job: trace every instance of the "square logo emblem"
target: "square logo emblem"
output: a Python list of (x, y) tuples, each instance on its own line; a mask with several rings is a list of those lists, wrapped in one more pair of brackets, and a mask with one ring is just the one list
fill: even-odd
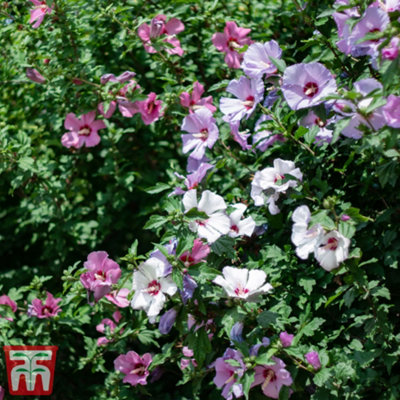
[(53, 389), (53, 385), (56, 355), (59, 346), (27, 346), (3, 346), (6, 358), (6, 362), (9, 391), (10, 395), (51, 395)]

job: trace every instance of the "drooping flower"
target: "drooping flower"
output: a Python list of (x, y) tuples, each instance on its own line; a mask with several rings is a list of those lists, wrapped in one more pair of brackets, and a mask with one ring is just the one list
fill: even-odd
[(268, 347), (270, 344), (270, 339), (267, 337), (263, 337), (261, 343), (258, 343), (254, 345), (250, 348), (250, 356), (257, 356), (259, 351), (261, 347)]
[(162, 100), (156, 100), (156, 95), (154, 92), (150, 92), (146, 100), (138, 101), (134, 103), (137, 110), (141, 115), (141, 117), (145, 125), (148, 125), (157, 120), (158, 120), (162, 113), (161, 109), (162, 105)]
[(187, 162), (187, 165), (186, 170), (188, 173), (192, 173), (197, 171), (203, 163), (204, 164), (205, 164), (209, 162), (210, 160), (205, 156), (198, 160), (194, 158), (189, 155)]
[(160, 317), (159, 326), (158, 328), (161, 334), (168, 334), (171, 330), (175, 322), (177, 316), (177, 312), (176, 309), (172, 308), (171, 309), (167, 311)]
[(184, 290), (180, 291), (183, 304), (186, 304), (188, 300), (192, 298), (195, 290), (198, 286), (195, 280), (187, 273), (186, 272), (183, 276), (183, 289)]
[[(115, 330), (117, 326), (116, 324), (118, 324), (122, 317), (121, 313), (119, 311), (115, 311), (112, 316), (113, 320), (106, 318), (101, 321), (101, 323), (96, 326), (96, 330), (101, 333), (105, 333), (107, 329), (107, 326), (110, 332), (110, 333), (114, 333)], [(98, 346), (105, 345), (111, 341), (104, 336), (103, 337), (99, 337), (97, 340), (97, 344)], [(121, 329), (120, 333), (122, 333), (124, 329)]]
[(334, 230), (326, 234), (322, 237), (318, 246), (315, 252), (315, 257), (319, 263), (325, 270), (330, 271), (336, 268), (338, 268), (341, 263), (348, 258), (348, 253), (350, 242), (350, 240), (337, 231)]
[[(185, 177), (179, 174), (175, 173), (176, 176), (181, 179), (184, 179), (184, 183), (188, 191), (189, 190), (194, 189), (198, 187), (198, 186), (204, 178), (210, 169), (214, 168), (214, 165), (207, 163), (201, 163), (198, 168), (198, 169), (193, 172)], [(180, 187), (176, 187), (173, 192), (170, 193), (170, 195), (176, 194), (178, 195), (182, 195), (186, 192)]]
[(107, 128), (103, 120), (95, 120), (96, 116), (96, 111), (92, 111), (81, 116), (81, 119), (77, 118), (74, 113), (67, 114), (64, 124), (64, 127), (69, 130), (62, 137), (61, 141), (63, 145), (68, 148), (72, 147), (79, 148), (83, 146), (90, 147), (96, 146), (100, 141), (100, 137), (98, 134), (98, 130)]
[(27, 78), (34, 82), (41, 84), (45, 83), (46, 82), (46, 78), (43, 77), (36, 69), (32, 68), (27, 68), (26, 70), (26, 74)]
[(88, 271), (81, 275), (80, 280), (83, 286), (88, 290), (88, 295), (93, 292), (94, 301), (97, 302), (108, 293), (110, 293), (112, 285), (117, 283), (121, 275), (121, 270), (118, 264), (114, 261), (108, 258), (108, 253), (101, 251), (90, 252), (84, 265)]
[(185, 251), (179, 258), (184, 264), (186, 268), (188, 268), (201, 262), (205, 261), (205, 260), (210, 252), (210, 248), (207, 244), (203, 243), (200, 239), (196, 238), (193, 243), (192, 251)]
[(244, 338), (243, 340), (242, 334), (244, 326), (242, 322), (236, 322), (231, 329), (230, 334), (230, 339), (237, 342), (243, 342)]
[(138, 271), (133, 272), (133, 281), (132, 288), (135, 292), (131, 302), (131, 307), (134, 309), (140, 309), (144, 310), (149, 318), (150, 322), (154, 322), (156, 317), (163, 307), (166, 300), (165, 294), (172, 296), (176, 293), (177, 287), (172, 279), (171, 275), (165, 276), (165, 263), (159, 259), (154, 257), (152, 257), (140, 264)]
[(263, 152), (264, 151), (278, 141), (284, 142), (285, 138), (280, 134), (274, 134), (270, 131), (264, 128), (262, 125), (263, 122), (271, 119), (271, 117), (267, 115), (263, 114), (257, 121), (255, 125), (255, 132), (252, 138), (253, 145), (258, 149)]
[(354, 105), (346, 101), (337, 101), (334, 105), (334, 109), (339, 113), (345, 116), (350, 116), (352, 117), (349, 123), (341, 132), (344, 136), (349, 137), (354, 139), (358, 139), (362, 137), (364, 133), (360, 127), (363, 126), (376, 131), (384, 126), (386, 122), (383, 113), (383, 107), (377, 108), (367, 115), (366, 114), (367, 109), (373, 100), (373, 97), (368, 95), (374, 91), (383, 89), (382, 84), (373, 78), (366, 78), (358, 81), (354, 83), (355, 90), (363, 96), (363, 99), (358, 102), (357, 108), (362, 111), (362, 115), (356, 111)]
[[(10, 299), (10, 297), (6, 295), (2, 295), (1, 297), (0, 295), (0, 305), (8, 306), (14, 314), (17, 310), (17, 303)], [(3, 317), (0, 311), (0, 318), (4, 318), (8, 320), (9, 321), (13, 321), (13, 318), (11, 317)]]
[(308, 258), (309, 254), (315, 251), (320, 241), (324, 231), (321, 225), (317, 224), (309, 228), (309, 224), (311, 219), (311, 214), (309, 208), (304, 205), (297, 207), (292, 216), (293, 223), (291, 239), (296, 247), (296, 253), (298, 257), (304, 260)]
[[(251, 196), (256, 206), (261, 206), (268, 203), (269, 212), (273, 215), (281, 212), (275, 203), (278, 200), (281, 193), (285, 193), (290, 187), (296, 187), (298, 183), (298, 180), (302, 181), (302, 174), (298, 167), (296, 169), (294, 162), (280, 159), (275, 159), (273, 163), (274, 167), (269, 167), (255, 173), (251, 186)], [(287, 179), (286, 174), (297, 179)]]
[(250, 237), (252, 235), (255, 228), (255, 222), (251, 216), (244, 219), (242, 217), (247, 208), (246, 204), (239, 203), (232, 206), (235, 210), (229, 215), (230, 221), (230, 232), (227, 234), (231, 237), (246, 236)]
[(152, 40), (165, 35), (163, 42), (168, 43), (173, 47), (164, 47), (165, 51), (170, 54), (175, 54), (182, 56), (184, 51), (181, 47), (180, 42), (177, 38), (176, 35), (184, 30), (184, 24), (179, 19), (173, 18), (167, 21), (165, 15), (160, 14), (152, 19), (150, 25), (144, 23), (139, 26), (138, 30), (138, 34), (144, 45), (145, 50), (149, 53), (156, 53), (157, 51), (152, 45)]
[(32, 2), (35, 7), (31, 10), (30, 11), (30, 19), (29, 23), (31, 23), (33, 28), (38, 28), (41, 24), (43, 21), (46, 14), (51, 14), (53, 10), (53, 5), (49, 7), (46, 1), (44, 0), (28, 0)]
[(127, 354), (121, 355), (117, 357), (114, 361), (114, 367), (116, 371), (119, 371), (125, 375), (123, 379), (123, 383), (128, 383), (133, 386), (140, 385), (147, 385), (147, 377), (149, 374), (148, 368), (152, 361), (152, 357), (150, 353), (146, 353), (142, 356), (140, 356), (134, 351), (129, 351)]
[(302, 63), (293, 65), (286, 68), (283, 76), (282, 91), (285, 98), (290, 108), (296, 110), (315, 106), (323, 102), (325, 97), (336, 92), (336, 83), (334, 78), (330, 71), (324, 66), (316, 61), (311, 63)]
[(126, 71), (118, 76), (110, 73), (103, 75), (100, 80), (101, 84), (105, 84), (108, 82), (118, 83), (122, 83), (126, 82), (128, 83), (114, 93), (111, 89), (111, 94), (115, 98), (109, 104), (107, 111), (104, 110), (105, 104), (101, 102), (98, 106), (98, 110), (106, 119), (111, 118), (115, 111), (117, 104), (121, 114), (125, 117), (131, 118), (135, 114), (139, 111), (138, 110), (134, 102), (129, 101), (127, 97), (137, 91), (140, 87), (134, 79), (132, 79), (136, 74), (132, 71)]
[(290, 386), (293, 382), (292, 378), (289, 372), (285, 368), (285, 363), (280, 359), (274, 356), (273, 355), (272, 360), (275, 364), (274, 365), (256, 366), (255, 369), (255, 375), (254, 380), (251, 386), (252, 387), (260, 385), (264, 395), (274, 399), (278, 399), (280, 390), (281, 390), (282, 386)]
[(273, 40), (263, 43), (255, 43), (249, 46), (244, 55), (243, 61), (241, 66), (246, 75), (252, 78), (257, 78), (262, 77), (265, 73), (267, 78), (268, 77), (276, 73), (277, 69), (275, 65), (271, 62), (270, 57), (277, 59), (281, 58), (282, 51), (277, 42)]
[(42, 301), (38, 298), (34, 299), (29, 307), (28, 312), (29, 316), (35, 316), (40, 319), (49, 318), (55, 316), (62, 311), (58, 303), (63, 299), (59, 298), (55, 298), (50, 292), (47, 292), (47, 296), (44, 305)]
[(206, 148), (212, 149), (219, 135), (219, 131), (211, 112), (208, 108), (202, 108), (197, 110), (193, 113), (184, 118), (181, 128), (183, 131), (190, 132), (187, 134), (182, 134), (181, 136), (183, 143), (183, 153), (191, 152), (190, 156), (196, 159), (200, 159), (204, 156)]
[(194, 208), (206, 214), (206, 219), (198, 219), (189, 223), (189, 229), (193, 232), (197, 232), (200, 238), (204, 238), (207, 239), (208, 243), (213, 243), (222, 235), (228, 234), (230, 230), (230, 222), (229, 217), (224, 213), (227, 207), (224, 199), (220, 196), (208, 190), (204, 191), (199, 202), (198, 201), (196, 188), (185, 193), (182, 200), (184, 207), (186, 213)]
[[(246, 368), (242, 358), (242, 354), (238, 351), (228, 348), (224, 353), (223, 357), (217, 358), (214, 364), (216, 375), (213, 380), (214, 384), (219, 388), (223, 388), (221, 395), (227, 400), (231, 400), (233, 397), (238, 398), (243, 396), (243, 391), (242, 384), (236, 383), (238, 378), (241, 378), (246, 370)], [(234, 360), (240, 365), (234, 366), (226, 362), (228, 360)]]
[(220, 101), (220, 110), (226, 117), (226, 121), (230, 123), (238, 122), (245, 116), (247, 120), (255, 109), (258, 103), (262, 101), (264, 93), (264, 82), (260, 79), (250, 79), (242, 75), (238, 80), (234, 79), (228, 85), (226, 91), (237, 97), (238, 98), (232, 98), (222, 97)]
[(213, 100), (212, 96), (208, 96), (203, 98), (201, 97), (204, 92), (204, 86), (197, 81), (193, 85), (193, 90), (191, 93), (185, 92), (181, 93), (180, 98), (180, 102), (183, 107), (188, 108), (190, 113), (192, 113), (198, 109), (205, 107), (209, 109), (212, 113), (216, 111), (216, 107), (212, 105)]
[(213, 34), (212, 41), (214, 45), (218, 51), (226, 53), (225, 57), (225, 61), (229, 68), (233, 68), (238, 69), (243, 58), (243, 54), (239, 53), (237, 50), (241, 48), (245, 45), (248, 45), (254, 42), (247, 36), (251, 30), (249, 29), (238, 27), (235, 22), (231, 21), (227, 21), (223, 33), (219, 32)]
[(390, 42), (388, 46), (384, 47), (381, 52), (382, 58), (384, 60), (395, 60), (398, 56), (399, 54), (399, 50), (400, 38), (396, 37), (393, 37)]
[(280, 341), (283, 347), (290, 347), (293, 341), (294, 337), (294, 335), (292, 334), (290, 334), (285, 331), (283, 332), (281, 332), (279, 336)]
[(400, 97), (391, 94), (388, 96), (388, 100), (387, 102), (383, 107), (383, 115), (386, 121), (386, 124), (391, 127), (396, 128), (400, 128)]
[(321, 368), (321, 364), (318, 353), (316, 351), (312, 351), (305, 354), (305, 358), (310, 365), (315, 369), (313, 370), (317, 370)]
[(105, 295), (106, 299), (108, 300), (120, 308), (124, 308), (129, 306), (129, 301), (127, 298), (128, 294), (130, 293), (129, 289), (125, 288), (122, 288), (118, 290), (115, 290)]
[(212, 282), (224, 288), (228, 296), (231, 297), (240, 298), (249, 301), (258, 301), (260, 295), (271, 291), (273, 288), (271, 284), (265, 283), (266, 275), (264, 271), (260, 270), (251, 270), (227, 266), (222, 269), (223, 276), (217, 276)]
[(228, 115), (223, 117), (223, 121), (224, 120), (229, 123), (231, 130), (230, 132), (233, 139), (241, 146), (242, 150), (246, 151), (251, 149), (253, 147), (248, 143), (248, 139), (250, 136), (250, 132), (249, 134), (247, 130), (240, 132), (239, 129), (240, 125), (240, 121), (231, 122), (229, 121), (229, 117)]
[(320, 146), (324, 143), (330, 143), (332, 140), (333, 130), (326, 128), (332, 121), (333, 123), (333, 118), (325, 121), (318, 117), (313, 111), (309, 111), (307, 115), (300, 120), (299, 125), (309, 128), (316, 126), (320, 129), (319, 130), (315, 137), (314, 142), (316, 145)]

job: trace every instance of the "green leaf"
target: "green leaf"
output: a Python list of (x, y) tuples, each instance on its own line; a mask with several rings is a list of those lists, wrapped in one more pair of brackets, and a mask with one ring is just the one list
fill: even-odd
[(299, 281), (299, 285), (304, 288), (304, 289), (308, 295), (310, 295), (313, 287), (316, 283), (315, 279), (311, 278), (301, 278)]
[(275, 58), (271, 56), (269, 56), (270, 61), (275, 65), (279, 72), (283, 73), (284, 72), (286, 68), (286, 64), (284, 60)]
[(326, 210), (322, 210), (316, 214), (311, 217), (311, 225), (314, 225), (319, 224), (324, 228), (327, 230), (332, 230), (336, 229), (336, 226), (334, 222), (328, 215), (328, 211)]
[(171, 189), (170, 185), (160, 182), (155, 185), (144, 189), (144, 191), (150, 194), (154, 194), (162, 192), (166, 190)]
[(242, 378), (241, 380), (243, 389), (243, 394), (244, 392), (245, 399), (249, 399), (249, 392), (252, 384), (254, 380), (255, 372), (256, 371), (252, 370), (250, 371), (246, 371), (246, 372)]
[(324, 386), (331, 376), (331, 370), (327, 368), (322, 368), (321, 370), (316, 373), (313, 379), (314, 382), (316, 386), (320, 387)]
[(264, 328), (266, 328), (268, 327), (276, 321), (279, 316), (279, 314), (274, 312), (268, 311), (266, 310), (257, 316), (257, 320), (260, 325)]
[(220, 256), (224, 256), (228, 258), (234, 258), (236, 254), (234, 247), (235, 243), (235, 239), (228, 236), (222, 236), (215, 242), (211, 245), (211, 248), (214, 253)]
[(143, 229), (147, 229), (145, 230), (151, 229), (155, 229), (160, 227), (164, 225), (168, 220), (168, 218), (164, 216), (156, 215), (151, 215), (149, 220), (145, 225)]

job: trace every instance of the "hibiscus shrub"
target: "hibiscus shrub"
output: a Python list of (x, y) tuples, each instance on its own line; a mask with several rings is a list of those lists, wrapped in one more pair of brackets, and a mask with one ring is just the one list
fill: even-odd
[[(0, 68), (1, 208), (0, 240), (3, 263), (0, 285), (0, 335), (2, 345), (58, 345), (53, 399), (226, 399), (400, 399), (398, 268), (400, 242), (396, 228), (399, 222), (398, 193), (395, 189), (399, 173), (400, 83), (399, 79), (400, 1), (338, 0), (334, 1), (199, 1), (16, 0), (3, 2), (0, 17), (2, 63)], [(9, 395), (4, 357), (0, 359), (0, 399)]]

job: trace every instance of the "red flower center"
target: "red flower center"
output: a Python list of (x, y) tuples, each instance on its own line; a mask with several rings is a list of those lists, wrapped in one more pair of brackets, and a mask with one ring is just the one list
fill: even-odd
[(243, 288), (239, 285), (234, 291), (237, 296), (241, 296), (246, 294), (250, 291), (246, 288)]
[(104, 271), (100, 270), (98, 270), (94, 275), (95, 279), (98, 280), (105, 281), (106, 279), (106, 275)]
[(238, 43), (237, 39), (230, 36), (227, 42), (227, 46), (231, 51), (235, 51), (237, 49), (241, 48), (241, 47)]
[(85, 125), (81, 127), (78, 133), (81, 136), (89, 136), (91, 133), (91, 128), (87, 125)]
[(274, 181), (274, 183), (276, 183), (281, 180), (284, 180), (285, 179), (285, 175), (281, 175), (277, 173), (275, 176)]
[(139, 363), (138, 364), (134, 364), (134, 368), (129, 372), (129, 375), (137, 375), (142, 376), (144, 375), (146, 371), (146, 367), (143, 364)]
[(324, 248), (328, 250), (333, 250), (333, 251), (337, 249), (338, 245), (338, 240), (335, 238), (329, 238)]
[(239, 233), (239, 227), (238, 229), (237, 225), (233, 225), (231, 226), (231, 230), (232, 230), (237, 233)]
[(245, 103), (244, 101), (243, 103), (246, 109), (249, 110), (252, 108), (253, 108), (254, 104), (254, 100), (255, 100), (253, 96), (248, 96), (246, 99)]
[(52, 314), (53, 312), (53, 307), (48, 306), (44, 306), (42, 310), (42, 314), (47, 315)]
[(194, 265), (195, 261), (193, 257), (189, 254), (184, 255), (180, 256), (180, 260), (183, 262), (186, 267), (188, 267), (192, 265)]
[[(369, 33), (380, 32), (380, 29), (378, 28), (374, 28), (370, 30)], [(378, 39), (372, 39), (369, 41), (373, 42), (377, 42), (380, 40)]]
[(270, 382), (274, 382), (277, 378), (275, 372), (271, 369), (265, 369), (263, 372), (263, 376), (265, 379), (265, 380), (262, 385), (262, 390), (263, 390), (267, 387)]
[(304, 94), (308, 97), (312, 98), (313, 97), (317, 94), (319, 89), (318, 85), (314, 82), (309, 82), (307, 83), (306, 83), (303, 89)]
[(317, 117), (314, 122), (315, 122), (316, 125), (320, 127), (321, 127), (321, 128), (326, 126), (326, 122), (325, 122), (321, 119), (318, 117)]
[(161, 289), (161, 285), (160, 284), (157, 280), (153, 280), (148, 284), (147, 293), (154, 296), (158, 294), (159, 293)]

